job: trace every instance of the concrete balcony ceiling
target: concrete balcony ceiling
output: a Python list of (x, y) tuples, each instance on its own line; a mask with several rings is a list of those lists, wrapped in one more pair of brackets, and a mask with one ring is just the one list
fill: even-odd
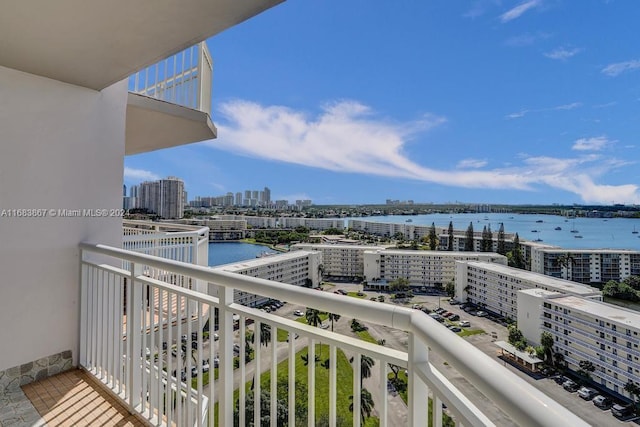
[(23, 0), (14, 2), (0, 14), (0, 65), (6, 67), (92, 89), (100, 90), (127, 77), (137, 71), (241, 22), (281, 2), (282, 0), (135, 0), (111, 0), (107, 1), (85, 0)]

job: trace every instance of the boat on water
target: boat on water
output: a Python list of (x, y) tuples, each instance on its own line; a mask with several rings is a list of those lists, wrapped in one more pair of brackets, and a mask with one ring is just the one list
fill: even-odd
[(408, 219), (404, 222), (408, 222), (408, 223), (412, 222), (412, 219)]
[(634, 228), (632, 232), (632, 234), (638, 234), (638, 230), (637, 232), (635, 225)]
[(539, 238), (537, 239), (535, 239), (534, 242), (541, 242), (544, 240)]
[(554, 230), (561, 230), (563, 229), (559, 226), (554, 228), (556, 229)]
[(543, 223), (543, 220), (536, 220), (536, 223)]
[(540, 231), (533, 229), (535, 230), (531, 230), (532, 233), (536, 233)]
[(581, 235), (575, 235), (574, 238), (583, 238), (583, 236)]

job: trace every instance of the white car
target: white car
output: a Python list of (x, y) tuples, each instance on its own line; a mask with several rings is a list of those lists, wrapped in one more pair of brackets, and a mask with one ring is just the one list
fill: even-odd
[(295, 310), (293, 313), (294, 315), (299, 317), (304, 316), (304, 312), (300, 310)]
[(457, 324), (461, 327), (470, 327), (470, 322), (468, 321), (461, 321)]

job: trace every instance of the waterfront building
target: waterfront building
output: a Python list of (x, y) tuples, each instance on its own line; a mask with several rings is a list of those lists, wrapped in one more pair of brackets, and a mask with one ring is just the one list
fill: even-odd
[(364, 252), (370, 250), (380, 250), (385, 248), (378, 246), (337, 244), (320, 244), (301, 243), (292, 245), (291, 249), (296, 250), (317, 251), (322, 253), (323, 275), (329, 277), (342, 278), (360, 278), (364, 277)]
[[(318, 288), (320, 281), (320, 266), (322, 262), (322, 254), (318, 252), (301, 250), (281, 254), (267, 255), (251, 260), (242, 261), (215, 267), (214, 269), (278, 282), (291, 285), (312, 288)], [(251, 307), (260, 307), (272, 299), (266, 296), (242, 291), (234, 290), (234, 302)]]
[(146, 209), (150, 212), (157, 214), (160, 218), (169, 219), (177, 219), (183, 217), (186, 196), (184, 188), (184, 182), (180, 179), (176, 177), (168, 177), (168, 178), (150, 182), (144, 182), (139, 185), (140, 201), (140, 208)]
[(575, 295), (590, 299), (602, 300), (602, 293), (596, 288), (570, 281), (551, 277), (495, 263), (467, 261), (459, 261), (456, 265), (456, 274), (455, 278), (456, 290), (456, 298), (462, 301), (467, 301), (499, 316), (514, 320), (518, 319), (518, 309), (519, 291), (530, 289), (537, 289), (569, 295)]
[(213, 242), (229, 241), (240, 240), (246, 238), (247, 222), (243, 219), (238, 219), (233, 215), (224, 215), (220, 216), (213, 216), (206, 218), (194, 218), (184, 219), (175, 222), (185, 224), (196, 225), (209, 228), (209, 240)]
[(371, 249), (364, 251), (364, 276), (369, 285), (384, 287), (390, 282), (401, 278), (408, 279), (410, 286), (415, 287), (441, 287), (454, 280), (456, 276), (456, 261), (465, 261), (476, 260), (506, 265), (507, 257), (494, 253), (459, 252), (443, 251), (425, 251), (386, 249)]
[(324, 230), (333, 229), (344, 230), (344, 220), (340, 219), (310, 218), (286, 217), (278, 217), (278, 223), (281, 228), (292, 229), (299, 227), (305, 227), (311, 230), (321, 231)]
[[(640, 375), (640, 313), (620, 307), (590, 299), (550, 292), (546, 293), (529, 294), (527, 304), (519, 308), (523, 315), (518, 314), (518, 325), (527, 340), (535, 344), (539, 343), (541, 332), (549, 332), (554, 338), (553, 352), (561, 354), (568, 368), (575, 372), (582, 370), (580, 363), (585, 361), (593, 364), (594, 370), (589, 373), (593, 382), (602, 387), (629, 400), (634, 398), (623, 389), (629, 380), (636, 382)], [(530, 325), (526, 330), (521, 327), (526, 324)], [(529, 318), (524, 318), (525, 313)]]
[(555, 247), (543, 246), (535, 247), (531, 246), (530, 265), (531, 271), (551, 276), (586, 284), (593, 283), (605, 283), (611, 280), (620, 281), (632, 275), (640, 275), (640, 251), (615, 249), (567, 249)]

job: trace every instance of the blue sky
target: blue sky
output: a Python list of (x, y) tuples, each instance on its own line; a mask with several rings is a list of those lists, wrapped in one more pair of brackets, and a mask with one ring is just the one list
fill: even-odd
[(269, 186), (274, 199), (311, 199), (317, 204), (351, 204), (382, 203), (389, 198), (420, 202), (640, 204), (639, 176), (640, 132), (640, 8), (635, 2), (618, 0), (540, 0), (414, 1), (352, 0), (344, 2), (290, 0), (207, 41), (214, 60), (213, 118), (219, 133), (215, 140), (125, 158), (125, 185), (169, 175), (183, 177), (190, 199), (196, 196), (211, 196)]

